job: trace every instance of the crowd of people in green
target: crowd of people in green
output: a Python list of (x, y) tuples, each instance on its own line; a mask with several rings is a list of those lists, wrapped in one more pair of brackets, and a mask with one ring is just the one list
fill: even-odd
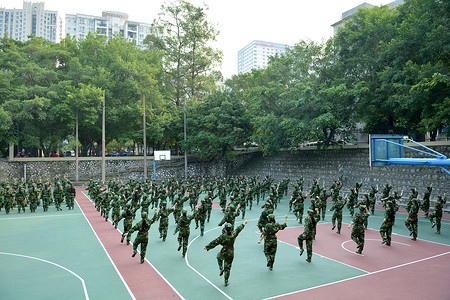
[[(89, 194), (97, 209), (106, 222), (109, 218), (116, 229), (119, 223), (123, 219), (123, 230), (121, 242), (131, 243), (131, 234), (138, 232), (133, 244), (133, 258), (140, 244), (141, 264), (145, 259), (149, 229), (152, 224), (159, 220), (160, 239), (166, 241), (169, 224), (169, 218), (171, 214), (176, 225), (174, 235), (178, 234), (178, 249), (185, 258), (190, 234), (190, 225), (193, 220), (197, 230), (200, 226), (200, 235), (204, 234), (205, 223), (210, 221), (213, 202), (216, 198), (224, 217), (217, 226), (223, 226), (222, 234), (205, 246), (205, 250), (210, 250), (219, 245), (223, 246), (217, 257), (220, 276), (224, 275), (225, 285), (229, 284), (230, 269), (234, 258), (234, 242), (247, 223), (247, 220), (235, 228), (235, 221), (238, 216), (245, 220), (245, 213), (256, 205), (261, 211), (257, 224), (261, 234), (258, 244), (264, 240), (264, 251), (267, 261), (267, 267), (272, 271), (277, 249), (277, 231), (287, 228), (287, 214), (283, 223), (277, 223), (274, 213), (284, 196), (287, 196), (291, 184), (292, 192), (289, 202), (289, 209), (296, 217), (296, 221), (304, 225), (304, 231), (297, 237), (301, 256), (304, 252), (303, 241), (307, 251), (306, 262), (311, 262), (313, 252), (312, 247), (316, 234), (317, 223), (325, 218), (328, 200), (331, 199), (332, 204), (328, 211), (333, 211), (332, 220), (332, 231), (337, 227), (336, 233), (341, 234), (343, 210), (346, 206), (353, 219), (349, 227), (352, 227), (351, 238), (357, 245), (357, 253), (361, 254), (364, 248), (364, 238), (368, 223), (368, 217), (375, 212), (375, 205), (379, 199), (385, 210), (384, 221), (379, 231), (384, 245), (390, 246), (392, 229), (395, 221), (395, 214), (399, 209), (398, 200), (403, 196), (403, 192), (392, 191), (392, 184), (386, 183), (378, 197), (379, 186), (372, 186), (369, 192), (359, 199), (359, 191), (363, 182), (357, 182), (346, 195), (341, 194), (342, 182), (337, 180), (327, 189), (317, 177), (308, 189), (304, 188), (304, 178), (299, 178), (293, 185), (288, 177), (278, 182), (270, 177), (261, 178), (257, 176), (248, 177), (238, 176), (225, 178), (209, 177), (197, 177), (184, 180), (173, 178), (160, 183), (150, 180), (132, 180), (126, 183), (111, 180), (106, 186), (100, 181), (91, 180), (88, 187)], [(418, 213), (421, 208), (434, 226), (438, 226), (436, 233), (440, 233), (442, 213), (446, 197), (437, 196), (434, 211), (430, 214), (430, 200), (432, 185), (429, 185), (421, 202), (417, 190), (412, 187), (406, 208), (408, 215), (405, 225), (410, 231), (413, 241), (417, 238)], [(139, 208), (141, 212), (141, 220), (132, 227), (133, 221)], [(149, 209), (154, 210), (153, 218), (149, 219)], [(304, 218), (304, 210), (307, 205), (307, 212)]]
[[(205, 223), (210, 221), (213, 203), (216, 198), (224, 217), (217, 225), (223, 227), (221, 235), (205, 246), (205, 250), (210, 250), (219, 245), (223, 246), (217, 257), (220, 275), (224, 275), (225, 285), (228, 285), (231, 267), (234, 257), (234, 245), (237, 237), (247, 224), (247, 220), (235, 228), (235, 221), (238, 216), (245, 220), (246, 211), (252, 209), (254, 204), (261, 211), (257, 224), (261, 235), (258, 243), (264, 242), (264, 251), (267, 261), (267, 268), (273, 269), (277, 247), (277, 232), (287, 227), (287, 214), (283, 223), (277, 223), (274, 213), (284, 196), (288, 196), (288, 191), (292, 191), (289, 202), (289, 210), (296, 216), (296, 221), (304, 226), (304, 231), (297, 237), (301, 256), (304, 252), (303, 241), (307, 251), (306, 262), (311, 262), (313, 252), (312, 247), (316, 234), (317, 223), (325, 218), (328, 200), (332, 199), (328, 212), (334, 211), (331, 219), (332, 229), (341, 234), (343, 211), (346, 206), (353, 219), (348, 228), (352, 227), (351, 238), (357, 245), (357, 253), (361, 254), (364, 248), (364, 242), (369, 216), (375, 212), (375, 204), (380, 203), (384, 208), (384, 219), (379, 231), (384, 245), (390, 246), (392, 229), (399, 206), (398, 202), (404, 193), (395, 191), (390, 183), (385, 184), (378, 198), (379, 186), (371, 186), (370, 191), (359, 198), (359, 190), (364, 182), (358, 182), (345, 194), (341, 194), (342, 182), (337, 180), (328, 188), (316, 177), (309, 188), (304, 188), (304, 179), (300, 178), (293, 184), (288, 177), (278, 182), (272, 178), (255, 176), (249, 177), (237, 176), (224, 178), (210, 177), (197, 177), (184, 180), (174, 178), (158, 183), (152, 180), (132, 180), (128, 182), (110, 181), (105, 184), (98, 180), (91, 180), (87, 188), (91, 199), (105, 221), (110, 220), (116, 229), (123, 219), (123, 230), (121, 242), (130, 245), (133, 232), (138, 232), (133, 242), (133, 258), (137, 253), (140, 244), (140, 262), (144, 263), (148, 241), (148, 233), (152, 224), (159, 220), (158, 230), (162, 241), (166, 241), (171, 214), (176, 225), (173, 235), (178, 234), (178, 249), (185, 258), (188, 246), (191, 222), (195, 221), (195, 229), (200, 228), (200, 236), (204, 235)], [(5, 179), (0, 185), (0, 211), (4, 210), (7, 215), (16, 209), (18, 213), (35, 212), (40, 205), (45, 213), (52, 204), (60, 212), (63, 202), (70, 211), (74, 209), (76, 191), (71, 181), (66, 176), (53, 178), (21, 180), (15, 179), (11, 182)], [(406, 206), (408, 214), (405, 225), (409, 230), (413, 240), (417, 239), (419, 210), (423, 210), (425, 215), (437, 229), (436, 233), (440, 234), (443, 209), (446, 202), (446, 195), (436, 197), (434, 210), (430, 211), (430, 201), (432, 189), (431, 183), (426, 189), (421, 202), (418, 191), (412, 187)], [(140, 221), (133, 225), (138, 209), (142, 215)], [(154, 211), (153, 218), (149, 218), (150, 209)], [(303, 211), (307, 208), (305, 218)]]
[(65, 176), (61, 177), (57, 176), (56, 177), (43, 179), (40, 177), (36, 180), (32, 178), (28, 180), (15, 178), (11, 182), (6, 178), (0, 185), (0, 212), (3, 208), (6, 214), (8, 214), (12, 211), (17, 209), (17, 213), (25, 213), (27, 208), (31, 213), (36, 212), (37, 208), (41, 206), (44, 212), (48, 211), (49, 205), (54, 205), (58, 211), (62, 211), (62, 204), (65, 203), (67, 208), (70, 210), (74, 209), (76, 191), (71, 181)]

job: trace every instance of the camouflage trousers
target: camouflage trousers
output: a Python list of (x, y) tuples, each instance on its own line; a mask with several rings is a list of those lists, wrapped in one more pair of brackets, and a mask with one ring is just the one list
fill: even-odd
[(230, 272), (232, 264), (234, 257), (234, 252), (232, 255), (226, 254), (221, 253), (223, 252), (219, 252), (219, 253), (217, 256), (217, 261), (219, 266), (219, 270), (224, 272), (224, 277), (225, 281), (227, 281), (230, 275)]
[(305, 241), (306, 242), (307, 258), (309, 261), (311, 260), (313, 251), (312, 252), (313, 238), (312, 236), (305, 233), (303, 233), (298, 236), (298, 243), (300, 250), (303, 250), (303, 241)]
[(332, 223), (333, 227), (335, 227), (335, 223), (337, 220), (337, 233), (341, 233), (340, 232), (342, 225), (342, 213), (335, 213), (337, 212), (333, 213), (332, 219)]
[(393, 226), (392, 222), (388, 221), (385, 221), (382, 225), (379, 231), (384, 243), (389, 246), (390, 246), (391, 242), (392, 226)]
[(365, 231), (363, 227), (358, 226), (354, 226), (351, 233), (351, 239), (357, 244), (358, 252), (359, 253), (361, 253), (364, 247), (365, 237)]
[(417, 217), (413, 218), (408, 217), (405, 222), (405, 226), (407, 227), (410, 232), (410, 235), (412, 235), (414, 240), (417, 238), (418, 232), (418, 221)]
[(277, 249), (277, 239), (275, 235), (275, 238), (269, 238), (269, 236), (267, 236), (265, 237), (264, 248), (264, 253), (266, 257), (267, 261), (267, 267), (272, 268), (273, 268), (273, 266)]
[(144, 258), (146, 254), (146, 251), (148, 243), (148, 234), (149, 233), (145, 234), (138, 233), (138, 234), (133, 243), (133, 251), (136, 252), (139, 245), (140, 245), (140, 252), (141, 258)]

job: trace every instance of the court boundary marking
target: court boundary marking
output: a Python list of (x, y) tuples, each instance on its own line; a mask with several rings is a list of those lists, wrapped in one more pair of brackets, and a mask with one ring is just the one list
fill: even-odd
[[(136, 299), (134, 295), (128, 285), (125, 281), (114, 262), (110, 256), (108, 252), (101, 241), (88, 219), (84, 212), (81, 208), (76, 198), (75, 197), (75, 201), (92, 231), (106, 254), (112, 265), (116, 271), (116, 272), (122, 281), (130, 295), (133, 300), (137, 300)], [(82, 192), (83, 194), (85, 193), (83, 192)]]
[[(107, 254), (114, 267), (127, 288), (132, 296), (134, 300), (135, 300), (133, 293), (132, 293), (121, 274), (112, 260), (104, 246), (101, 242), (97, 235), (95, 231), (92, 227), (86, 216), (85, 217), (91, 227), (104, 250)], [(165, 278), (149, 260), (145, 256), (145, 260), (155, 271), (174, 291), (181, 299), (185, 299), (178, 291), (178, 290), (174, 288), (172, 284)], [(85, 191), (82, 191), (82, 193), (93, 205), (93, 201), (90, 198), (86, 193)], [(117, 230), (120, 234), (124, 233), (118, 228), (114, 228), (114, 230)], [(111, 219), (108, 216), (108, 222), (112, 223)], [(80, 210), (84, 213), (81, 209), (81, 207), (80, 206)], [(140, 254), (139, 250), (136, 251)], [(77, 204), (79, 207), (78, 203), (77, 201)], [(132, 241), (131, 244), (133, 244)]]
[(347, 278), (342, 280), (331, 282), (324, 284), (292, 292), (283, 294), (268, 298), (263, 299), (265, 300), (274, 299), (281, 297), (295, 294), (323, 287), (356, 279), (363, 277), (372, 275), (391, 270), (399, 268), (417, 263), (450, 254), (450, 251), (432, 256), (417, 260), (391, 267), (379, 270), (372, 272), (370, 272), (356, 276)]
[(19, 257), (31, 259), (50, 264), (62, 269), (70, 273), (76, 277), (81, 281), (85, 298), (85, 299), (89, 300), (89, 297), (84, 279), (71, 270), (65, 267), (50, 261), (43, 259), (35, 257), (24, 255), (12, 253), (2, 252), (0, 252), (1, 255), (6, 255)]
[(14, 220), (23, 219), (27, 219), (44, 218), (60, 217), (71, 216), (77, 216), (82, 215), (81, 211), (80, 213), (73, 213), (60, 215), (56, 215), (38, 216), (30, 216), (18, 217), (4, 218), (0, 218), (0, 221)]

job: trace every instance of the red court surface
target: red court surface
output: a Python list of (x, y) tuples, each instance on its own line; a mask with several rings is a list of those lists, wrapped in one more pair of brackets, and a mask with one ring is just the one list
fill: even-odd
[[(448, 287), (450, 280), (450, 246), (420, 240), (414, 241), (407, 237), (392, 235), (392, 246), (381, 245), (381, 238), (378, 231), (367, 229), (365, 247), (362, 255), (356, 254), (356, 244), (349, 239), (351, 230), (347, 228), (347, 224), (343, 225), (340, 235), (331, 230), (331, 224), (327, 224), (319, 224), (317, 228), (317, 239), (313, 244), (313, 260), (318, 259), (318, 255), (334, 260), (366, 272), (367, 274), (277, 297), (281, 299), (298, 299), (302, 297), (309, 299), (325, 299), (327, 294), (334, 299), (354, 299), (358, 298), (369, 299), (450, 299), (450, 291)], [(287, 229), (278, 233), (278, 240), (298, 247), (297, 236), (303, 231), (303, 227)]]
[(117, 230), (111, 230), (112, 226), (110, 222), (105, 222), (104, 218), (101, 218), (99, 213), (95, 208), (93, 204), (82, 192), (85, 190), (77, 189), (76, 199), (81, 209), (101, 242), (111, 258), (122, 277), (136, 299), (181, 299), (182, 297), (171, 287), (169, 283), (164, 280), (147, 260), (143, 265), (139, 265), (139, 254), (133, 259), (131, 259), (132, 249), (132, 245), (126, 245), (126, 243), (120, 243), (121, 233)]

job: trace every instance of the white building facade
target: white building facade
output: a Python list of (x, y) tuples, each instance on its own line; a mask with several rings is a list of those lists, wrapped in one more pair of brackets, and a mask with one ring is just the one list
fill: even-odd
[[(341, 20), (331, 25), (333, 27), (334, 35), (336, 35), (336, 34), (340, 28), (344, 26), (346, 22), (352, 18), (354, 14), (356, 14), (360, 9), (367, 8), (371, 8), (374, 6), (373, 5), (366, 2), (363, 3), (347, 11), (343, 12), (341, 16)], [(405, 0), (395, 0), (386, 5), (390, 6), (389, 7), (389, 9), (392, 9), (399, 5), (403, 4)]]
[(238, 74), (249, 72), (253, 69), (258, 69), (267, 67), (269, 61), (269, 57), (282, 54), (286, 51), (287, 45), (263, 41), (255, 40), (243, 48), (238, 52)]
[(119, 12), (103, 11), (101, 16), (96, 16), (80, 14), (66, 14), (66, 35), (74, 36), (78, 39), (85, 38), (89, 32), (95, 33), (96, 32), (106, 36), (110, 39), (114, 36), (120, 36), (129, 41), (135, 40), (138, 45), (142, 45), (145, 38), (150, 32), (151, 25), (146, 23), (136, 22), (128, 20), (128, 14)]
[(33, 3), (23, 1), (23, 9), (7, 9), (0, 6), (0, 36), (2, 37), (6, 36), (19, 41), (26, 41), (30, 35), (43, 38), (46, 40), (57, 43), (61, 40), (62, 30), (62, 21), (57, 11), (44, 10), (44, 2)]

